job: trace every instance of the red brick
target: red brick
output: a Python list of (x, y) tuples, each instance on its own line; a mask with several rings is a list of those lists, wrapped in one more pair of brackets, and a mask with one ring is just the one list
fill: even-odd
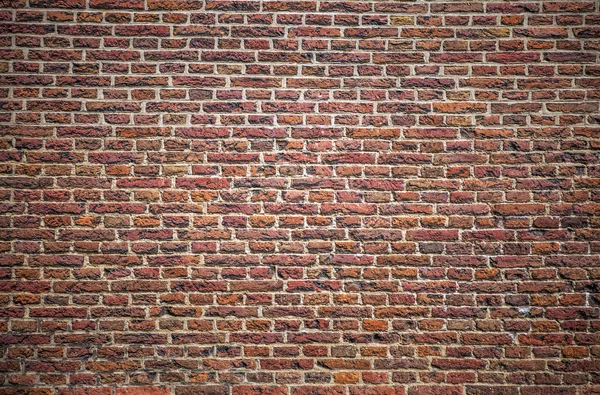
[(140, 394), (157, 395), (166, 395), (171, 394), (171, 389), (167, 387), (142, 386), (140, 387), (135, 387), (117, 388), (115, 394), (118, 395), (136, 395)]
[(157, 394), (292, 395), (517, 395), (598, 393), (599, 315), (595, 291), (600, 263), (599, 197), (600, 179), (598, 28), (597, 2), (590, 0), (454, 2), (432, 1), (258, 0), (0, 0), (0, 262), (1, 393), (99, 395)]

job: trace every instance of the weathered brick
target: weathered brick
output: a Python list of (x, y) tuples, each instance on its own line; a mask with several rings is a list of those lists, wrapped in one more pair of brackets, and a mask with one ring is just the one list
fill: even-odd
[(84, 395), (188, 394), (233, 395), (478, 395), (597, 394), (600, 369), (598, 287), (600, 260), (600, 197), (598, 24), (597, 1), (529, 1), (215, 0), (0, 0), (0, 344), (0, 393)]

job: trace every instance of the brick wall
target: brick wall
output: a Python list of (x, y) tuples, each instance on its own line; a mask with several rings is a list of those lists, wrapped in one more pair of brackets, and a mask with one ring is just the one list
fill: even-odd
[(285, 395), (590, 395), (600, 393), (600, 110), (600, 1), (384, 1), (2, 0), (0, 14), (0, 394), (125, 395)]

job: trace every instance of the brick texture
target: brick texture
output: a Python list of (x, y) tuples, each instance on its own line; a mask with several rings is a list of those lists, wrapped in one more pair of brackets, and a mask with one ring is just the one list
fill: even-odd
[(0, 0), (0, 394), (105, 395), (589, 395), (600, 394), (600, 1), (492, 1), (50, 0)]

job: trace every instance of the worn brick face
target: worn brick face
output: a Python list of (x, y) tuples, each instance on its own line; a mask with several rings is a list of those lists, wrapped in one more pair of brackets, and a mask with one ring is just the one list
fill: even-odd
[(0, 394), (99, 395), (600, 395), (600, 2), (592, 0), (425, 1), (243, 0), (0, 0)]

